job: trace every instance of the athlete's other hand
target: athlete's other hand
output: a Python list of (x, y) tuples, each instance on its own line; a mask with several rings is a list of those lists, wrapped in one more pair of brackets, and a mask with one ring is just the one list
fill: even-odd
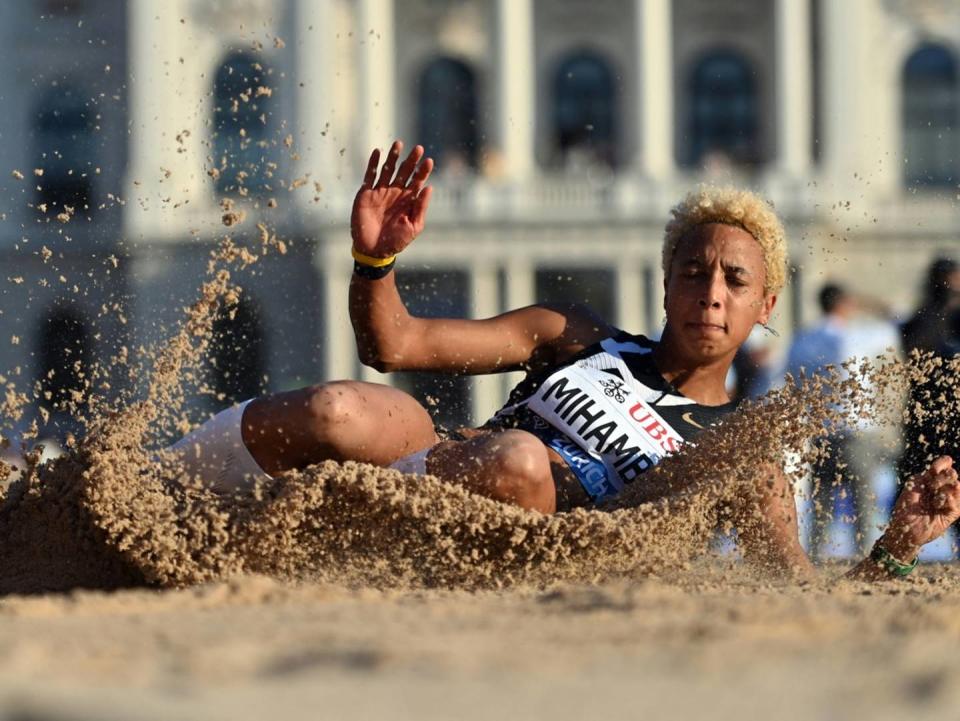
[(393, 142), (381, 169), (380, 164), (380, 152), (377, 148), (371, 154), (361, 186), (354, 200), (351, 218), (351, 230), (354, 250), (365, 255), (382, 258), (397, 254), (406, 248), (423, 229), (432, 188), (424, 186), (433, 168), (433, 159), (424, 158), (424, 148), (417, 144), (397, 169), (397, 162), (403, 147), (402, 141)]
[(940, 537), (960, 516), (960, 485), (957, 472), (949, 455), (934, 460), (927, 470), (916, 475), (908, 481), (895, 503), (890, 522), (881, 542), (882, 547), (900, 561), (909, 562), (915, 557), (923, 545)]

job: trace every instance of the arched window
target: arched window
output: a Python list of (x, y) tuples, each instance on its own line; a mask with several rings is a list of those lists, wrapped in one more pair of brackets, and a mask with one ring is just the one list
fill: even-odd
[(219, 67), (214, 80), (213, 145), (218, 192), (245, 195), (249, 193), (258, 194), (269, 189), (275, 166), (270, 162), (274, 154), (269, 139), (273, 94), (268, 70), (262, 61), (246, 53), (238, 52), (231, 54)]
[(755, 73), (749, 61), (735, 51), (719, 50), (708, 53), (694, 67), (689, 84), (690, 106), (690, 139), (686, 161), (689, 165), (700, 165), (714, 157), (720, 157), (739, 165), (761, 162), (761, 154), (758, 144), (758, 97)]
[(40, 405), (51, 413), (49, 428), (43, 430), (48, 433), (53, 433), (62, 438), (66, 432), (76, 432), (80, 425), (77, 418), (84, 408), (86, 401), (85, 381), (90, 365), (90, 332), (84, 317), (73, 309), (58, 307), (51, 310), (41, 322), (37, 335), (36, 353), (39, 360), (38, 378), (41, 395)]
[(617, 160), (616, 143), (617, 97), (614, 75), (608, 63), (597, 55), (587, 52), (579, 52), (561, 60), (553, 82), (554, 111), (553, 116), (555, 143), (561, 160), (565, 162), (585, 160), (589, 163), (599, 163), (614, 166)]
[(246, 296), (241, 296), (237, 303), (221, 310), (213, 325), (209, 361), (209, 376), (212, 389), (217, 395), (218, 402), (236, 403), (262, 394), (264, 387), (264, 376), (266, 368), (266, 350), (261, 317), (255, 302)]
[(42, 175), (31, 179), (36, 181), (36, 202), (43, 212), (57, 214), (70, 207), (78, 214), (89, 215), (94, 209), (92, 180), (97, 165), (93, 134), (97, 112), (94, 102), (77, 87), (67, 82), (57, 82), (44, 93), (37, 105), (33, 119), (33, 167), (42, 171)]
[(909, 55), (903, 70), (903, 104), (905, 179), (908, 184), (935, 185), (951, 185), (957, 182), (958, 142), (957, 126), (958, 105), (957, 65), (953, 54), (943, 46), (928, 43)]
[(473, 168), (477, 167), (479, 156), (478, 101), (475, 75), (472, 69), (461, 61), (450, 58), (439, 58), (430, 62), (421, 73), (417, 81), (418, 115), (418, 136), (427, 152), (441, 168), (459, 164)]

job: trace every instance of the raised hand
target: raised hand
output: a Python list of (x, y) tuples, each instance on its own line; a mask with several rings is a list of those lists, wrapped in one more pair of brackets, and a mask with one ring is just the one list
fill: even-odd
[(960, 516), (960, 485), (957, 472), (950, 457), (943, 456), (934, 460), (929, 468), (908, 481), (895, 504), (889, 525), (884, 535), (882, 545), (890, 553), (903, 562), (908, 562), (917, 555), (921, 546), (941, 536)]
[(424, 148), (417, 144), (397, 169), (397, 162), (403, 147), (399, 140), (393, 143), (380, 169), (380, 150), (374, 150), (370, 157), (361, 187), (355, 197), (351, 217), (351, 231), (354, 249), (358, 252), (372, 257), (383, 258), (399, 253), (409, 245), (423, 229), (432, 189), (425, 184), (433, 168), (433, 159), (424, 158)]

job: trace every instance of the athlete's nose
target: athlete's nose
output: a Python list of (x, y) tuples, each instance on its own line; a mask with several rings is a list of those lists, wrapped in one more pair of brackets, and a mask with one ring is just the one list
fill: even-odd
[(708, 281), (702, 289), (702, 294), (699, 300), (700, 307), (717, 309), (721, 307), (722, 287), (723, 280), (713, 275), (711, 275)]

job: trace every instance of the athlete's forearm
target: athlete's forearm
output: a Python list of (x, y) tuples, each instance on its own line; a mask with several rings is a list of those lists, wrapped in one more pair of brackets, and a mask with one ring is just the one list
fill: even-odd
[(515, 370), (528, 370), (531, 364), (548, 365), (572, 356), (584, 347), (609, 335), (612, 329), (586, 308), (579, 306), (530, 306), (484, 319), (442, 318), (420, 318), (410, 314), (398, 293), (394, 273), (390, 272), (382, 278), (371, 280), (355, 274), (350, 285), (349, 308), (361, 362), (384, 372), (411, 370), (461, 374), (478, 374)]
[(410, 344), (408, 340), (414, 318), (410, 315), (399, 294), (396, 284), (394, 271), (377, 280), (366, 279), (354, 274), (349, 288), (349, 311), (361, 362), (384, 372), (401, 369), (403, 363), (405, 350)]
[[(489, 328), (481, 321), (447, 318), (421, 318), (410, 314), (398, 292), (394, 273), (390, 272), (383, 278), (372, 280), (353, 274), (349, 293), (349, 310), (361, 362), (382, 372), (411, 371), (430, 371), (444, 373), (484, 373), (502, 369), (504, 354), (493, 345), (494, 338), (504, 335), (493, 328)], [(488, 358), (495, 353), (497, 358)]]
[(743, 489), (742, 495), (733, 502), (734, 520), (745, 556), (755, 564), (771, 572), (799, 579), (811, 579), (816, 576), (816, 570), (800, 544), (796, 505), (792, 486), (778, 463), (772, 463), (758, 469), (754, 483)]

